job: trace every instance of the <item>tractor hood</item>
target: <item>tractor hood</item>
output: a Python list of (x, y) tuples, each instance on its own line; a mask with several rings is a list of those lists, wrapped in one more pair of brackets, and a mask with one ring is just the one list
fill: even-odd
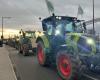
[[(88, 68), (90, 70), (96, 73), (100, 73), (100, 44), (97, 43), (96, 39), (93, 38), (93, 36), (86, 34), (82, 34), (79, 36), (80, 35), (76, 35), (80, 37), (79, 38), (77, 42), (78, 48), (78, 52), (79, 50), (80, 54), (84, 55), (82, 54), (86, 54), (83, 56), (80, 57), (84, 57), (82, 59), (82, 61)], [(90, 54), (92, 55), (87, 55)]]
[(66, 34), (66, 40), (67, 44), (69, 44), (75, 48), (76, 48), (75, 50), (75, 52), (77, 48), (78, 53), (80, 53), (80, 55), (86, 56), (90, 55), (88, 56), (95, 54), (96, 52), (96, 45), (95, 40), (91, 37), (92, 36), (87, 34), (81, 33), (68, 33), (70, 34)]
[(95, 54), (97, 49), (96, 50), (96, 45), (97, 45), (95, 40), (91, 35), (85, 34), (81, 34), (81, 36), (79, 36), (79, 38), (77, 42), (77, 47), (78, 45), (79, 52), (93, 54), (91, 55)]

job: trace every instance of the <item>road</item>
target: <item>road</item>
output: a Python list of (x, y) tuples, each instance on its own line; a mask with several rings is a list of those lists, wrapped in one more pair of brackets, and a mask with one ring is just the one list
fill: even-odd
[[(59, 76), (58, 77), (57, 72), (55, 68), (51, 67), (43, 67), (39, 65), (37, 61), (36, 56), (33, 56), (31, 53), (30, 56), (24, 56), (21, 54), (19, 54), (17, 50), (8, 46), (5, 47), (8, 49), (10, 58), (12, 62), (14, 69), (15, 72), (18, 80), (61, 80)], [(82, 77), (82, 79), (80, 80), (90, 80), (92, 79), (87, 79), (86, 77)]]
[(14, 68), (15, 71), (17, 76), (18, 80), (60, 80), (60, 78), (59, 78), (55, 69), (50, 67), (41, 67), (38, 63), (36, 57), (31, 55), (29, 56), (24, 56), (20, 54), (18, 54), (18, 51), (13, 48), (9, 47), (7, 47), (8, 50), (10, 54), (9, 55), (13, 64)]

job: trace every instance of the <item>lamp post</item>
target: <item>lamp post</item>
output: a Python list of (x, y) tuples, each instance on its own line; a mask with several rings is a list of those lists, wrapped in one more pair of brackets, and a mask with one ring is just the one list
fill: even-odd
[(3, 38), (4, 38), (3, 34), (4, 26), (4, 19), (8, 19), (12, 17), (3, 17), (2, 15), (2, 37), (1, 35), (2, 42), (3, 44)]
[(94, 0), (93, 1), (93, 34), (95, 34), (95, 30), (94, 23)]
[(2, 18), (2, 35), (1, 38), (3, 42), (3, 16)]

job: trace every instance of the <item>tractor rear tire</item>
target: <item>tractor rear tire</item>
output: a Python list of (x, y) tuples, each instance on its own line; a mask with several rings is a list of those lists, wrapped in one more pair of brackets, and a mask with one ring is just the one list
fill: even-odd
[(22, 49), (21, 51), (21, 46), (18, 47), (18, 52), (21, 53), (23, 53)]
[(59, 51), (57, 54), (56, 59), (56, 63), (58, 74), (63, 80), (78, 80), (78, 62), (75, 61), (75, 62), (72, 61), (69, 55), (69, 54), (71, 54), (66, 51)]
[(27, 44), (24, 44), (23, 47), (23, 54), (24, 56), (28, 56), (29, 54), (29, 49)]
[(24, 56), (28, 56), (29, 52), (30, 51), (24, 51), (23, 49), (23, 54)]
[(38, 41), (37, 43), (37, 47), (36, 54), (38, 61), (41, 66), (49, 66), (49, 57), (48, 59), (46, 53), (44, 49), (45, 48), (43, 42), (42, 41)]

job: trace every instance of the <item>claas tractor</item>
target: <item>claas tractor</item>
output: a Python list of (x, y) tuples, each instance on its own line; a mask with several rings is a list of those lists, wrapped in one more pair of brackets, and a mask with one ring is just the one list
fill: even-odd
[(86, 25), (84, 20), (79, 20), (75, 17), (61, 16), (57, 16), (53, 15), (49, 17), (42, 20), (42, 27), (44, 31), (44, 35), (38, 37), (36, 41), (37, 45), (37, 51), (36, 53), (37, 59), (40, 65), (43, 66), (56, 65), (56, 68), (60, 77), (64, 80), (78, 80), (82, 73), (84, 73), (88, 70), (94, 73), (96, 73), (100, 72), (100, 61), (99, 46), (97, 42), (96, 43), (95, 35), (91, 35), (87, 33), (87, 30)]
[(31, 41), (32, 36), (33, 38), (34, 32), (35, 31), (23, 31), (22, 28), (20, 32), (19, 43), (19, 53), (22, 53), (24, 56), (29, 55), (30, 52), (33, 53), (33, 49)]

